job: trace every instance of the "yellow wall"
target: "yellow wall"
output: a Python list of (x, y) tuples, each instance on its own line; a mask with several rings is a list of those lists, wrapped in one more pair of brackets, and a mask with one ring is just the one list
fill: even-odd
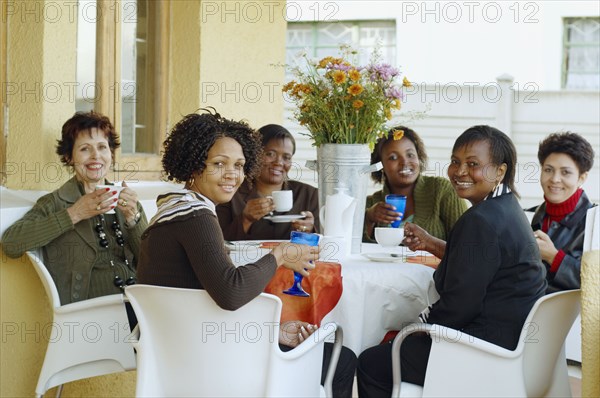
[(583, 347), (582, 352), (582, 397), (589, 398), (593, 398), (600, 397), (600, 310), (600, 251), (594, 250), (584, 254), (582, 261), (581, 275), (582, 283), (582, 342)]
[(68, 174), (60, 164), (54, 152), (55, 140), (60, 137), (60, 128), (65, 120), (75, 112), (75, 99), (69, 96), (69, 84), (75, 83), (76, 59), (76, 24), (70, 22), (66, 15), (67, 7), (60, 10), (63, 17), (55, 24), (54, 14), (48, 14), (51, 9), (45, 9), (46, 1), (15, 2), (8, 20), (7, 50), (8, 56), (7, 80), (9, 86), (7, 98), (9, 109), (7, 147), (7, 188), (52, 190), (56, 184), (68, 180)]
[(252, 127), (258, 128), (267, 123), (282, 123), (283, 96), (281, 91), (284, 74), (284, 67), (274, 67), (273, 64), (283, 65), (285, 61), (285, 35), (286, 23), (283, 19), (282, 12), (285, 2), (266, 3), (270, 6), (258, 7), (256, 2), (203, 2), (205, 22), (201, 37), (201, 102), (202, 106), (213, 106), (223, 115), (237, 120), (246, 119)]
[[(283, 70), (271, 69), (268, 64), (284, 61), (286, 24), (281, 15), (284, 2), (252, 2), (260, 6), (263, 17), (257, 20), (243, 2), (226, 2), (231, 12), (221, 8), (222, 2), (172, 1), (171, 6), (171, 48), (169, 80), (169, 122), (171, 126), (183, 116), (205, 105), (212, 105), (224, 116), (234, 119), (246, 118), (255, 127), (271, 122), (281, 122), (283, 107), (280, 91), (283, 80)], [(50, 311), (42, 285), (26, 259), (10, 260), (1, 252), (0, 277), (0, 311), (2, 330), (2, 342), (0, 348), (0, 397), (33, 396), (46, 345), (42, 331), (43, 326), (51, 322)], [(29, 87), (51, 88), (57, 85), (65, 88), (64, 82), (76, 82), (76, 24), (68, 14), (72, 2), (24, 0), (14, 2), (16, 14), (8, 15), (8, 81)], [(57, 101), (49, 97), (43, 98), (43, 90), (41, 96), (14, 94), (8, 98), (10, 113), (7, 146), (7, 187), (13, 189), (54, 190), (68, 178), (68, 171), (58, 168), (58, 160), (54, 152), (55, 140), (59, 137), (62, 124), (73, 114), (76, 104), (65, 94)], [(135, 391), (135, 371), (70, 383), (63, 389), (63, 396), (133, 396)], [(221, 82), (226, 82), (225, 90), (240, 86), (239, 93), (228, 95), (221, 102), (221, 93), (202, 99), (202, 85), (205, 81), (221, 90)], [(244, 86), (263, 88), (263, 95), (244, 96)], [(57, 4), (62, 7), (63, 16), (57, 20), (51, 13)], [(269, 98), (265, 84), (270, 84), (274, 96)], [(272, 18), (268, 17), (269, 8), (276, 11)], [(29, 14), (21, 14), (22, 10), (34, 10)], [(45, 395), (53, 395), (53, 389)]]

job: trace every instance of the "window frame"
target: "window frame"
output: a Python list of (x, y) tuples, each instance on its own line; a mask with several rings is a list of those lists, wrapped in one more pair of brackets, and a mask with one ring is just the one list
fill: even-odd
[[(168, 130), (169, 103), (168, 98), (168, 78), (170, 6), (169, 2), (159, 2), (149, 1), (148, 23), (154, 24), (147, 30), (154, 32), (152, 51), (153, 68), (144, 84), (152, 85), (145, 90), (152, 93), (152, 100), (146, 102), (147, 112), (152, 118), (147, 124), (153, 133), (151, 138), (153, 153), (125, 153), (119, 148), (115, 154), (114, 180), (140, 181), (140, 173), (147, 179), (159, 179), (162, 168), (159, 150)], [(96, 31), (96, 83), (101, 93), (109, 93), (98, 97), (94, 108), (109, 117), (119, 131), (122, 124), (122, 92), (113, 88), (121, 86), (121, 21), (118, 8), (111, 2), (97, 1), (98, 13)], [(136, 81), (136, 87), (141, 83)]]
[[(572, 88), (567, 87), (567, 80), (569, 73), (569, 50), (574, 47), (585, 48), (595, 48), (600, 46), (600, 42), (590, 42), (573, 44), (569, 42), (568, 33), (569, 25), (573, 24), (575, 21), (588, 19), (591, 20), (595, 20), (600, 24), (600, 17), (563, 17), (563, 29), (562, 52), (561, 75), (561, 89), (586, 90), (598, 90), (598, 87)], [(591, 71), (589, 72), (577, 73), (583, 75), (591, 75), (595, 73)]]

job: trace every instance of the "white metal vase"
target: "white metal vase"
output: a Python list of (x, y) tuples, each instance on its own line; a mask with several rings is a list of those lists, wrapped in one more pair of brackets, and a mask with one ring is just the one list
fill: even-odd
[(317, 148), (317, 163), (319, 198), (319, 209), (325, 209), (327, 196), (332, 196), (342, 192), (354, 198), (355, 205), (352, 217), (352, 232), (350, 242), (345, 243), (350, 246), (349, 253), (360, 253), (363, 231), (366, 199), (370, 166), (370, 152), (368, 144), (324, 144)]

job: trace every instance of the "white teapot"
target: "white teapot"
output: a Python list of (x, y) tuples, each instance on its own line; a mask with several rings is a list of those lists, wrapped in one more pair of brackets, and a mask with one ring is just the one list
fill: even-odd
[(336, 188), (336, 194), (326, 196), (325, 206), (320, 209), (320, 222), (323, 228), (323, 235), (334, 237), (344, 237), (345, 242), (350, 242), (352, 238), (352, 232), (356, 200), (344, 192), (345, 188)]

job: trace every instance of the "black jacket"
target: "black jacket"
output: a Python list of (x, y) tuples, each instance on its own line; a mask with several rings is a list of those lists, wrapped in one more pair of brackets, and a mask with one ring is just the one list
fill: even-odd
[(541, 262), (538, 247), (527, 220), (517, 200), (511, 192), (503, 195), (485, 200), (468, 209), (456, 223), (450, 234), (442, 261), (433, 276), (440, 300), (433, 305), (427, 318), (427, 323), (445, 325), (511, 350), (515, 348), (525, 320), (535, 301), (544, 295), (546, 288), (545, 272)]
[[(562, 290), (579, 289), (581, 284), (580, 277), (581, 259), (582, 255), (587, 211), (595, 205), (590, 202), (585, 192), (583, 192), (573, 212), (569, 214), (559, 222), (552, 222), (547, 233), (557, 249), (565, 251), (565, 255), (556, 273), (550, 273), (550, 264), (543, 262), (546, 267), (547, 273), (546, 277), (548, 282), (547, 294)], [(533, 230), (541, 230), (543, 220), (546, 215), (546, 203), (544, 202), (536, 208), (527, 209), (530, 211), (535, 211), (531, 224)]]

